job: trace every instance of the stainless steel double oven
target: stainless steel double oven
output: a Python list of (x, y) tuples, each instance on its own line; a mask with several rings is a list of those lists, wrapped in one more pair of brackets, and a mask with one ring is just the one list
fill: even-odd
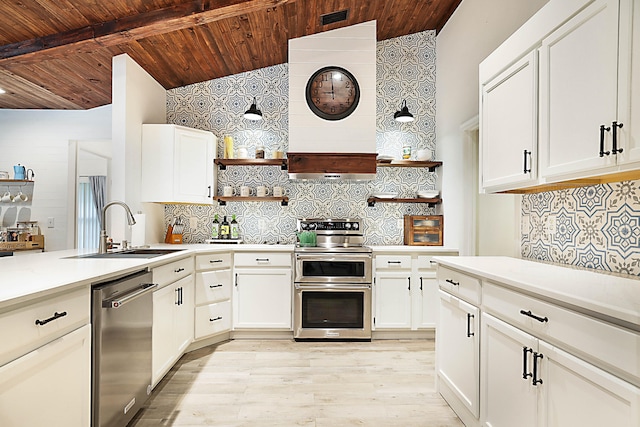
[(296, 247), (294, 251), (295, 258), (294, 275), (294, 338), (298, 340), (315, 339), (371, 340), (372, 270), (372, 254), (371, 249), (362, 245), (362, 234), (360, 221), (351, 219), (334, 220), (336, 219), (299, 219), (298, 230), (305, 230), (304, 224), (315, 223), (318, 246), (312, 247)]

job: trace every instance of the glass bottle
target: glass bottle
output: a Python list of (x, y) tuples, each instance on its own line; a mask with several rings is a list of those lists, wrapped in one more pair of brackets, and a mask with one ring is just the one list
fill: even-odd
[(259, 145), (256, 147), (255, 156), (256, 159), (264, 159), (265, 157), (265, 155), (264, 146), (260, 145)]
[(232, 220), (230, 224), (230, 234), (231, 239), (239, 239), (239, 227), (236, 219), (236, 215), (234, 213), (232, 216)]
[(223, 239), (229, 239), (230, 237), (230, 226), (228, 221), (227, 220), (227, 216), (224, 216), (221, 224), (220, 231), (220, 237)]
[(218, 214), (214, 214), (214, 219), (212, 225), (212, 238), (217, 240), (220, 236), (220, 225), (219, 221)]

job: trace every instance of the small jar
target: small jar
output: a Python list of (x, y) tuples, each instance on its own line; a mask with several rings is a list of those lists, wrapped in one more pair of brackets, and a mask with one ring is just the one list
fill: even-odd
[(248, 157), (248, 151), (246, 147), (246, 146), (242, 146), (244, 145), (238, 147), (237, 154), (238, 159), (247, 159)]
[(404, 145), (402, 148), (402, 158), (405, 159), (410, 159), (411, 155), (411, 146), (409, 145)]
[(264, 159), (265, 157), (265, 155), (264, 146), (260, 145), (259, 145), (256, 147), (255, 156), (256, 159)]

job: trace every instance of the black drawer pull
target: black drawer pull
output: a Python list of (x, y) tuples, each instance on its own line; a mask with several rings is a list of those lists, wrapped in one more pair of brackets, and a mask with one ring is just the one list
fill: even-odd
[(537, 384), (543, 384), (543, 380), (538, 378), (538, 374), (537, 359), (543, 359), (544, 356), (542, 354), (535, 352), (533, 352), (533, 371), (532, 384), (533, 386), (537, 386)]
[(447, 279), (445, 280), (448, 284), (449, 283), (455, 286), (459, 286), (460, 283), (458, 282), (456, 282), (451, 279)]
[(467, 337), (471, 337), (475, 335), (474, 332), (471, 332), (471, 319), (474, 318), (474, 315), (469, 313), (467, 313)]
[(423, 279), (424, 278), (420, 277), (420, 291), (424, 290), (423, 289)]
[(401, 261), (387, 261), (388, 264), (401, 264)]
[(223, 317), (219, 316), (215, 318), (210, 318), (210, 320), (209, 318), (210, 322), (219, 321), (217, 320), (222, 320), (222, 318)]
[(532, 377), (533, 374), (531, 372), (527, 372), (527, 363), (528, 353), (533, 353), (533, 349), (532, 349), (525, 346), (523, 348), (523, 370), (522, 377), (523, 379), (527, 379), (528, 377)]
[(408, 290), (411, 291), (411, 279), (412, 278), (408, 277)]
[(270, 261), (269, 258), (256, 258), (256, 262), (268, 262)]
[(218, 259), (216, 260), (211, 260), (208, 262), (213, 263), (220, 263), (224, 261), (222, 259)]
[(67, 315), (66, 311), (60, 313), (56, 312), (55, 312), (53, 316), (47, 319), (43, 320), (36, 319), (35, 323), (37, 325), (42, 326), (50, 322), (58, 319)]
[(532, 313), (531, 311), (520, 310), (520, 314), (530, 317), (542, 323), (548, 322), (549, 320), (546, 316), (543, 318), (533, 314)]
[(214, 285), (209, 285), (209, 287), (213, 289), (214, 288), (218, 288), (223, 286), (223, 284), (218, 284)]
[(185, 270), (184, 268), (179, 268), (174, 270), (175, 273), (179, 273)]

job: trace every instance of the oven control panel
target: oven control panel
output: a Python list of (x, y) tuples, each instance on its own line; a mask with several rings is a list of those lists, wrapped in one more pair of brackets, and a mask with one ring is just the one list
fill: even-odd
[(357, 219), (298, 219), (298, 231), (310, 231), (314, 230), (318, 233), (335, 231), (346, 232), (357, 234), (361, 234), (361, 220)]

